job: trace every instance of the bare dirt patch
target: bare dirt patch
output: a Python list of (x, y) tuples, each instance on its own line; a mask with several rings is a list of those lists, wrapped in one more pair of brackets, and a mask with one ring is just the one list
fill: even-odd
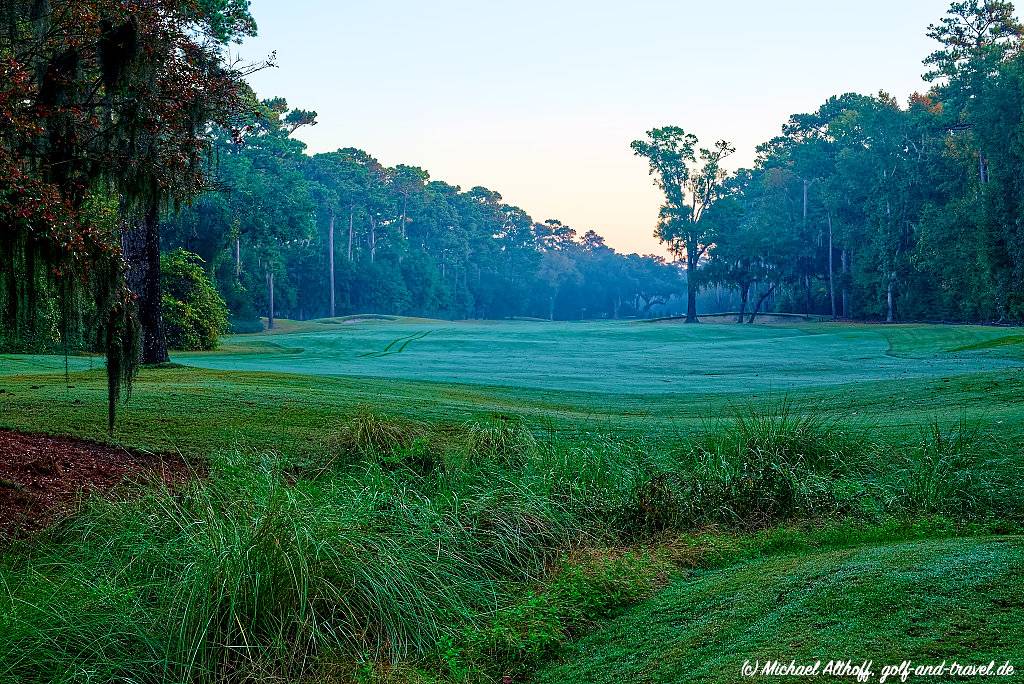
[(87, 494), (98, 492), (109, 492), (127, 480), (133, 482), (162, 480), (170, 485), (185, 482), (191, 471), (183, 460), (175, 456), (149, 454), (81, 440), (0, 430), (0, 541), (39, 529), (74, 512)]

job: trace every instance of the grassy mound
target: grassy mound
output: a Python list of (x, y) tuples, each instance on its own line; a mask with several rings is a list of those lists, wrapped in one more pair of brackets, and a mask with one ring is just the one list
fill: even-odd
[(1024, 658), (1024, 624), (1018, 618), (1024, 606), (1024, 537), (914, 542), (773, 557), (729, 568), (695, 573), (572, 646), (557, 664), (544, 669), (535, 680), (542, 684), (576, 681), (597, 684), (627, 682), (740, 682), (740, 666), (746, 661), (812, 662), (832, 659), (875, 660), (875, 679), (884, 663), (937, 664), (944, 660), (977, 664), (1019, 662)]

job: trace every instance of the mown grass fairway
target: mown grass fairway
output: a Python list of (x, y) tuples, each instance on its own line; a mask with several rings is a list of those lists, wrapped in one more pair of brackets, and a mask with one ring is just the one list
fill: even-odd
[[(740, 564), (729, 569), (697, 572), (619, 618), (594, 635), (573, 646), (560, 665), (549, 667), (536, 679), (540, 683), (587, 682), (591, 684), (706, 682), (736, 682), (744, 661), (813, 663), (817, 659), (853, 660), (855, 665), (874, 658), (875, 682), (884, 665), (910, 660), (916, 665), (936, 665), (945, 660), (980, 665), (991, 661), (1019, 663), (1024, 654), (1024, 627), (1018, 617), (1024, 605), (1018, 590), (1024, 583), (1024, 537), (950, 540), (880, 545), (773, 557)], [(957, 681), (955, 677), (935, 681)]]
[[(329, 320), (309, 323), (281, 322), (275, 333), (229, 337), (218, 352), (174, 355), (177, 367), (144, 370), (122, 415), (116, 438), (140, 446), (189, 452), (246, 445), (303, 450), (336, 420), (361, 405), (429, 419), (458, 420), (493, 412), (515, 413), (552, 428), (670, 435), (688, 432), (738, 406), (779, 404), (786, 397), (796, 410), (910, 429), (933, 420), (1001, 422), (1004, 430), (1024, 430), (1024, 343), (1016, 330), (970, 326), (897, 326), (818, 324), (794, 326), (750, 326), (615, 322), (599, 323), (388, 321)], [(70, 387), (65, 383), (62, 357), (0, 357), (0, 426), (105, 438), (102, 362), (92, 358), (70, 357)]]
[(683, 325), (678, 323), (597, 323), (386, 321), (315, 322), (286, 326), (279, 334), (230, 337), (220, 352), (180, 355), (177, 362), (208, 369), (383, 378), (547, 390), (646, 395), (788, 392), (795, 389), (831, 387), (860, 382), (944, 377), (1024, 366), (1024, 339), (1012, 330), (967, 327), (808, 325), (798, 326)]
[(84, 436), (152, 450), (177, 450), (208, 470), (178, 491), (151, 488), (119, 501), (89, 501), (77, 515), (33, 539), (13, 542), (0, 560), (0, 680), (22, 682), (210, 682), (237, 681), (437, 683), (512, 681), (734, 681), (744, 658), (959, 658), (1024, 660), (1024, 640), (1014, 620), (1020, 609), (1024, 409), (1024, 345), (1018, 332), (1000, 328), (824, 324), (747, 326), (620, 322), (574, 323), (337, 320), (302, 323), (284, 321), (274, 333), (229, 337), (218, 352), (175, 355), (175, 365), (143, 370), (112, 438), (105, 433), (105, 379), (97, 359), (61, 357), (0, 357), (0, 427)]

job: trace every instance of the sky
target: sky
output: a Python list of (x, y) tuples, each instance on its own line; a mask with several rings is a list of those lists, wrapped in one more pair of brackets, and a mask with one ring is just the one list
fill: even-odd
[(813, 111), (831, 95), (847, 92), (875, 93), (883, 89), (904, 101), (914, 90), (924, 90), (922, 61), (934, 48), (924, 31), (946, 11), (948, 0), (639, 0), (612, 2), (605, 0), (388, 0), (251, 0), (261, 34), (235, 49), (244, 60), (257, 61), (276, 51), (278, 68), (261, 71), (250, 79), (260, 97), (284, 96), (292, 106), (318, 111), (319, 125), (298, 132), (312, 153), (358, 146), (388, 165), (403, 163), (427, 168), (432, 178), (469, 188), (482, 184), (538, 219), (558, 218), (582, 233), (593, 227), (618, 251), (665, 254), (652, 234), (661, 200), (643, 160), (633, 156), (628, 144), (656, 126), (679, 125), (708, 144), (724, 138), (737, 144), (733, 167), (751, 164), (756, 145), (775, 136), (791, 113)]

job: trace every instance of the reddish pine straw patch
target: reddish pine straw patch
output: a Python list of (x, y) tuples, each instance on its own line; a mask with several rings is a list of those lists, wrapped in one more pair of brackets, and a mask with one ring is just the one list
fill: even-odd
[(149, 454), (81, 440), (0, 430), (0, 541), (40, 529), (74, 512), (85, 496), (98, 492), (107, 493), (126, 481), (134, 482), (160, 480), (172, 485), (183, 482), (189, 477), (190, 470), (181, 457)]

